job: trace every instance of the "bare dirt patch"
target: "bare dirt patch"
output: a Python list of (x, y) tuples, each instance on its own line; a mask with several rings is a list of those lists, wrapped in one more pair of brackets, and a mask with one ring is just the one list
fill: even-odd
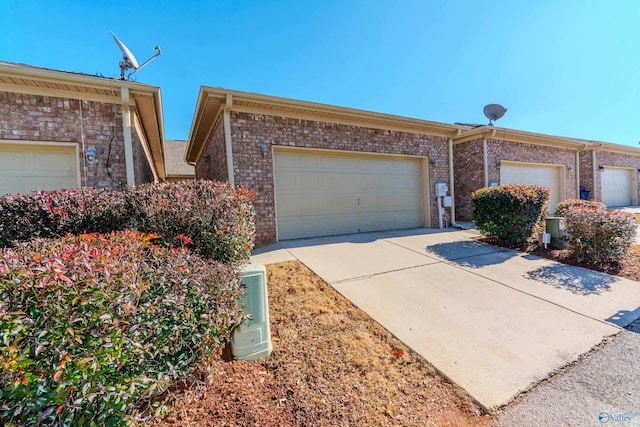
[(407, 347), (298, 261), (267, 265), (271, 325), (274, 351), (269, 359), (261, 362), (219, 361), (210, 373), (211, 385), (194, 385), (178, 394), (169, 414), (165, 419), (154, 422), (154, 426), (441, 426), (488, 426), (490, 417), (477, 415), (478, 408), (464, 391), (438, 374), (433, 366)]

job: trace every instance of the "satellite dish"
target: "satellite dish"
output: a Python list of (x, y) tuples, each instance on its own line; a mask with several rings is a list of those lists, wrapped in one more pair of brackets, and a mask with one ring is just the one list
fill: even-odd
[(490, 121), (489, 125), (493, 125), (493, 121), (500, 119), (505, 113), (508, 110), (502, 106), (498, 104), (487, 104), (483, 110), (484, 114)]
[[(119, 62), (121, 72), (120, 79), (122, 80), (126, 80), (135, 72), (141, 69), (158, 56), (162, 54), (160, 47), (157, 45), (153, 46), (153, 49), (157, 51), (153, 56), (146, 60), (143, 64), (139, 65), (137, 60), (131, 51), (127, 48), (125, 44), (120, 41), (114, 33), (110, 31), (110, 33), (121, 51), (123, 55), (123, 60)], [(134, 71), (125, 77), (126, 70), (133, 69)]]

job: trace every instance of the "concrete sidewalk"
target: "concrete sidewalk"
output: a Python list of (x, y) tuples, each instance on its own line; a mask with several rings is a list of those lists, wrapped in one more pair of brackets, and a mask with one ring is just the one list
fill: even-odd
[(396, 232), (384, 232), (288, 241), (257, 251), (251, 261), (265, 264), (297, 258), (469, 393), (488, 410), (498, 408), (563, 366), (569, 364), (640, 315), (640, 283), (557, 263), (475, 241), (476, 232), (421, 229)]

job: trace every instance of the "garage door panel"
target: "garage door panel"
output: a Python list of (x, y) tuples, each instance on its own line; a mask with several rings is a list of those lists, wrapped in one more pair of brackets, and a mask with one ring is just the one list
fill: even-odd
[(405, 212), (407, 213), (399, 212), (394, 216), (394, 220), (393, 229), (400, 229), (411, 228), (415, 227), (414, 222), (415, 220), (413, 215), (409, 211)]
[(25, 159), (26, 153), (21, 151), (9, 150), (2, 150), (0, 158), (0, 170), (7, 171), (9, 170), (14, 171), (22, 171), (25, 167)]
[(635, 191), (633, 169), (621, 168), (605, 167), (601, 174), (601, 181), (602, 201), (609, 207), (629, 206), (633, 204), (633, 194)]
[(326, 153), (275, 152), (276, 198), (278, 237), (282, 239), (403, 228), (418, 227), (422, 225), (421, 160)]
[(315, 168), (320, 171), (334, 171), (332, 172), (341, 171), (351, 171), (352, 167), (351, 162), (346, 158), (338, 158), (322, 157), (318, 158), (314, 158), (317, 165)]
[(406, 174), (411, 175), (419, 175), (421, 167), (419, 162), (394, 162), (392, 170), (394, 173)]
[(358, 232), (358, 218), (354, 215), (345, 215), (339, 223), (333, 219), (322, 216), (311, 216), (303, 218), (291, 219), (278, 222), (279, 233), (283, 239), (290, 238), (297, 238), (310, 237), (322, 235), (341, 234), (354, 233)]
[(36, 151), (34, 155), (35, 172), (42, 171), (42, 175), (61, 174), (68, 174), (75, 170), (74, 169), (73, 160), (75, 156), (75, 152), (71, 153), (59, 152), (44, 152)]
[(562, 173), (562, 166), (529, 164), (510, 164), (503, 162), (500, 169), (500, 184), (538, 185), (551, 189), (551, 194), (549, 202), (550, 213), (553, 213), (557, 204), (561, 201), (565, 199), (564, 190), (562, 183), (563, 176)]
[(275, 155), (274, 164), (275, 168), (282, 172), (289, 170), (294, 170), (296, 163), (296, 158), (291, 156), (279, 156)]
[(393, 219), (394, 215), (387, 213), (382, 212), (380, 213), (371, 213), (365, 214), (361, 216), (360, 221), (359, 228), (361, 232), (367, 232), (394, 229), (394, 221)]
[(308, 156), (301, 156), (297, 162), (296, 163), (296, 167), (311, 170), (311, 171), (316, 170), (320, 168), (319, 162), (317, 158)]
[(0, 143), (0, 194), (27, 193), (33, 190), (55, 190), (65, 188), (74, 188), (78, 186), (78, 162), (75, 146), (52, 144), (48, 145), (12, 143)]

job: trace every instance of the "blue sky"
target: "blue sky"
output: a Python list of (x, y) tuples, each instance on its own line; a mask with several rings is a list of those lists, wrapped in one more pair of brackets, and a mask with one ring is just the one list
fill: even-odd
[(142, 62), (152, 55), (155, 43), (161, 46), (163, 55), (134, 75), (138, 81), (162, 87), (166, 138), (187, 139), (200, 86), (205, 85), (312, 101), (443, 122), (488, 123), (481, 110), (487, 103), (500, 103), (509, 109), (497, 125), (522, 130), (637, 146), (640, 136), (640, 0), (497, 0), (295, 1), (70, 1), (1, 0), (0, 5), (0, 60), (115, 77), (119, 75), (120, 52), (108, 32), (113, 31)]

